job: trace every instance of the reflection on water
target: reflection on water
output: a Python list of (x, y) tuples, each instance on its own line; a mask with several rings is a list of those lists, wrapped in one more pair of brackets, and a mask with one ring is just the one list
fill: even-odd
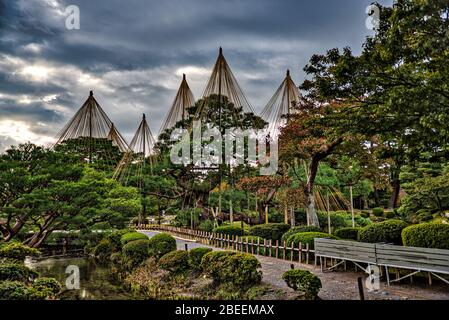
[[(61, 299), (66, 300), (77, 300), (81, 299), (94, 300), (120, 300), (133, 299), (133, 295), (121, 289), (121, 285), (113, 282), (109, 268), (104, 266), (98, 265), (93, 259), (84, 257), (78, 258), (49, 258), (39, 261), (29, 261), (30, 267), (39, 272), (40, 276), (45, 277), (54, 277), (63, 285), (63, 291), (61, 295)], [(65, 286), (66, 278), (70, 275), (65, 273), (66, 268), (70, 265), (74, 265), (79, 267), (80, 273), (80, 290), (68, 290)]]

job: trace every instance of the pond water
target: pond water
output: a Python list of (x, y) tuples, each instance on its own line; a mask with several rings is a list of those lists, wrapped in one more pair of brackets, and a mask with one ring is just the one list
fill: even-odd
[[(63, 285), (63, 291), (60, 298), (63, 300), (126, 300), (135, 298), (132, 294), (127, 292), (121, 288), (120, 284), (114, 282), (111, 276), (110, 269), (106, 266), (98, 265), (92, 258), (84, 257), (51, 257), (40, 260), (33, 260), (27, 261), (28, 266), (40, 273), (40, 277), (52, 277), (58, 280)], [(70, 264), (78, 267), (80, 271), (80, 289), (74, 289), (70, 290), (66, 288), (65, 283), (69, 273), (65, 273), (66, 269)]]

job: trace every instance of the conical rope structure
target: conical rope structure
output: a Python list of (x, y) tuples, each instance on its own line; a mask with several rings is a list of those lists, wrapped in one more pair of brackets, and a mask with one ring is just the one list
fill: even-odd
[(293, 112), (295, 106), (299, 105), (301, 97), (299, 90), (291, 78), (289, 70), (288, 69), (285, 78), (265, 107), (260, 115), (263, 119), (269, 123), (268, 128), (269, 135), (273, 138), (278, 137), (280, 128), (286, 124), (288, 120), (288, 115)]
[(159, 131), (159, 135), (167, 129), (173, 128), (177, 122), (185, 120), (188, 116), (187, 109), (195, 104), (195, 100), (192, 92), (187, 82), (185, 73), (183, 74), (183, 78), (174, 100), (168, 113)]
[(116, 167), (119, 158), (121, 157), (120, 152), (124, 152), (128, 149), (126, 141), (124, 139), (95, 98), (91, 90), (88, 97), (81, 107), (57, 135), (57, 141), (52, 147), (56, 150), (63, 150), (68, 152), (79, 153), (83, 161), (99, 164), (101, 162), (110, 166)]

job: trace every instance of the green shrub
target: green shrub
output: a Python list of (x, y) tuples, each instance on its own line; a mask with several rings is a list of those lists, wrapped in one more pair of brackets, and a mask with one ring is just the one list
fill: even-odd
[(293, 244), (294, 247), (298, 247), (300, 242), (304, 248), (307, 244), (309, 245), (309, 249), (313, 249), (314, 247), (314, 239), (316, 238), (337, 239), (338, 239), (336, 236), (325, 233), (319, 232), (303, 232), (305, 233), (300, 233), (294, 234), (287, 239), (287, 245), (290, 246)]
[(212, 251), (212, 249), (211, 248), (201, 247), (197, 247), (199, 248), (195, 248), (188, 251), (189, 259), (188, 258), (190, 267), (194, 269), (195, 270), (200, 271), (201, 269), (201, 262), (204, 255)]
[(160, 233), (150, 238), (149, 243), (149, 254), (157, 259), (168, 253), (168, 252), (176, 250), (176, 240), (171, 235), (164, 233)]
[(243, 236), (245, 233), (243, 229), (239, 227), (233, 226), (221, 226), (214, 229), (213, 228), (213, 232), (220, 234), (232, 236)]
[(417, 211), (416, 216), (419, 222), (423, 222), (432, 220), (433, 219), (433, 215), (432, 214), (429, 210), (423, 209)]
[(385, 212), (385, 218), (388, 219), (393, 219), (397, 217), (396, 213), (393, 211), (389, 211)]
[(127, 243), (123, 247), (122, 251), (124, 259), (129, 263), (130, 267), (134, 267), (139, 265), (146, 260), (149, 256), (149, 240), (136, 240)]
[[(343, 211), (339, 211), (330, 213), (331, 227), (337, 229), (335, 228), (347, 227), (351, 219), (351, 214), (347, 212)], [(327, 212), (322, 211), (318, 211), (317, 213), (319, 220), (320, 225), (324, 227), (323, 228), (327, 230), (328, 222), (328, 216)]]
[(423, 224), (414, 225), (407, 227), (402, 230), (402, 239), (405, 246), (417, 247), (432, 248), (445, 249), (449, 249), (449, 225), (440, 223), (427, 223)]
[(98, 245), (94, 248), (93, 253), (94, 256), (99, 262), (104, 263), (108, 262), (111, 254), (113, 253), (113, 246), (110, 240), (108, 239), (104, 239), (100, 241)]
[(361, 217), (364, 218), (369, 218), (370, 216), (370, 212), (366, 211), (361, 211), (360, 214)]
[(0, 265), (0, 281), (8, 280), (11, 281), (19, 281), (26, 282), (33, 278), (37, 277), (38, 274), (24, 265), (20, 263), (6, 263)]
[(287, 286), (291, 288), (296, 291), (300, 291), (303, 292), (306, 299), (312, 299), (312, 300), (316, 299), (321, 288), (322, 284), (319, 278), (310, 272), (306, 270), (293, 269), (287, 271), (282, 275), (282, 279), (286, 282)]
[(351, 240), (356, 240), (358, 239), (358, 235), (360, 228), (358, 227), (352, 228), (354, 227), (344, 227), (346, 228), (341, 228), (336, 230), (334, 234), (337, 237), (342, 239)]
[(374, 216), (379, 217), (383, 216), (384, 212), (384, 209), (379, 207), (375, 207), (377, 208), (374, 208), (373, 207), (372, 212)]
[(256, 225), (250, 228), (249, 230), (249, 234), (251, 235), (260, 237), (266, 239), (270, 239), (274, 241), (278, 240), (280, 241), (282, 237), (282, 235), (290, 229), (290, 225), (283, 223), (267, 223), (269, 224), (264, 224)]
[(22, 261), (23, 262), (25, 260), (26, 256), (36, 256), (40, 254), (40, 251), (34, 248), (32, 248), (17, 242), (10, 242), (12, 243), (7, 243), (1, 246), (0, 249), (0, 257), (3, 258), (13, 259), (18, 261)]
[(179, 273), (187, 271), (189, 268), (189, 253), (186, 251), (176, 250), (178, 251), (172, 251), (162, 256), (158, 261), (158, 265), (161, 269), (169, 271), (171, 273)]
[(402, 245), (401, 233), (404, 228), (407, 227), (407, 223), (403, 221), (391, 219), (389, 220), (377, 223), (374, 223), (363, 228), (359, 232), (359, 241), (363, 242), (372, 243), (377, 243), (381, 242), (390, 243), (398, 245)]
[(148, 240), (148, 237), (144, 234), (137, 232), (130, 232), (122, 235), (120, 239), (122, 245), (124, 245), (128, 243), (129, 242), (137, 240)]
[(48, 290), (52, 295), (56, 295), (60, 293), (62, 288), (60, 283), (55, 279), (54, 278), (42, 277), (43, 278), (39, 278), (34, 281), (32, 286), (37, 290), (41, 291)]
[[(354, 218), (356, 226), (361, 227), (367, 226), (368, 225), (372, 223), (372, 222), (369, 218), (365, 218), (359, 215), (356, 215)], [(352, 226), (352, 221), (351, 224), (348, 226)]]
[(28, 288), (23, 282), (17, 281), (0, 281), (0, 300), (27, 300), (28, 298)]
[(256, 284), (260, 282), (262, 278), (262, 273), (258, 270), (261, 266), (259, 261), (251, 254), (228, 251), (213, 251), (203, 256), (201, 265), (205, 273), (213, 279), (215, 283), (225, 284), (226, 283), (230, 283), (236, 286), (243, 287)]
[(129, 229), (122, 229), (113, 232), (107, 235), (106, 238), (111, 242), (112, 246), (114, 252), (120, 251), (122, 248), (122, 244), (121, 240), (122, 236), (126, 234), (133, 233), (133, 231)]
[(199, 230), (210, 232), (214, 229), (214, 222), (211, 220), (205, 220), (201, 222), (198, 227)]
[(287, 240), (291, 235), (303, 232), (322, 232), (321, 228), (320, 227), (309, 225), (311, 226), (300, 226), (294, 227), (292, 228), (282, 235), (281, 239), (281, 243), (283, 243), (283, 241), (287, 241)]

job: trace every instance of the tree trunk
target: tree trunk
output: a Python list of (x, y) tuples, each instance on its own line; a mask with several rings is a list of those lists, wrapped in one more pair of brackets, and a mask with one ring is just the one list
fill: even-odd
[(400, 183), (399, 179), (394, 179), (391, 183), (393, 189), (391, 198), (390, 199), (390, 205), (392, 209), (397, 208), (398, 201), (399, 197), (400, 189)]
[(319, 221), (318, 216), (316, 210), (314, 193), (313, 192), (314, 183), (318, 169), (319, 160), (312, 158), (311, 162), (307, 171), (307, 182), (305, 187), (306, 205), (307, 214), (311, 225), (319, 227)]

